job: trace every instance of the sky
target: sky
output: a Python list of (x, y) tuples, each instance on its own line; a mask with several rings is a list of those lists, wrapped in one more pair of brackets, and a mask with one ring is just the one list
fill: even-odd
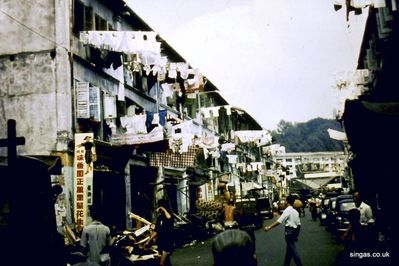
[(193, 68), (198, 68), (220, 91), (222, 96), (232, 105), (246, 110), (263, 128), (271, 130), (276, 129), (279, 121), (304, 122), (317, 117), (333, 119), (337, 103), (337, 93), (334, 87), (334, 75), (341, 71), (355, 70), (367, 11), (358, 17), (351, 13), (349, 22), (346, 21), (345, 7), (335, 12), (332, 1), (308, 0), (200, 0), (130, 0), (129, 5), (146, 23), (182, 55)]

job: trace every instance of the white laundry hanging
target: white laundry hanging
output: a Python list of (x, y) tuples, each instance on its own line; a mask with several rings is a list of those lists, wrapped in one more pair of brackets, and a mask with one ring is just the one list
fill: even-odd
[(151, 121), (152, 125), (158, 125), (160, 122), (160, 118), (158, 113), (154, 113), (153, 116), (152, 123)]
[(384, 0), (372, 0), (372, 4), (374, 7), (375, 8), (381, 8), (386, 7), (386, 1)]
[(223, 151), (230, 152), (234, 150), (235, 150), (235, 144), (231, 143), (226, 143), (221, 145), (221, 150)]
[(120, 117), (121, 126), (127, 130), (127, 133), (142, 134), (147, 134), (147, 129), (146, 124), (145, 126), (147, 116), (144, 113), (143, 115), (139, 115), (129, 116)]
[(211, 117), (210, 112), (210, 108), (201, 108), (201, 112), (204, 114), (204, 118), (210, 118)]
[(236, 164), (238, 161), (238, 155), (226, 155), (228, 159), (229, 164)]
[(118, 89), (118, 101), (125, 101), (125, 89), (123, 84), (119, 82)]
[(100, 48), (102, 46), (103, 42), (103, 35), (104, 34), (100, 33), (91, 32), (90, 34), (89, 32), (89, 37), (88, 39), (89, 43), (93, 45), (95, 47)]
[(227, 115), (231, 115), (231, 106), (227, 105), (225, 105), (224, 108), (226, 109), (226, 113)]
[(213, 107), (211, 108), (212, 114), (212, 116), (215, 117), (219, 117), (219, 107)]
[(139, 54), (145, 52), (160, 54), (161, 43), (156, 41), (156, 37), (157, 33), (150, 31), (112, 31), (114, 32), (106, 31), (82, 31), (79, 38), (82, 43), (92, 45), (98, 48), (102, 48), (113, 51), (126, 53), (127, 54)]
[(177, 68), (180, 73), (180, 77), (184, 79), (187, 79), (189, 74), (189, 68), (188, 63), (177, 63)]
[(119, 37), (118, 35), (118, 39), (120, 39), (120, 41), (118, 45), (113, 48), (118, 52), (122, 52), (131, 53), (131, 48), (129, 44), (130, 40), (128, 33), (123, 32)]
[(170, 62), (169, 67), (168, 77), (173, 79), (177, 78), (177, 67), (175, 63), (171, 63)]
[(169, 97), (173, 96), (174, 90), (173, 92), (173, 88), (174, 84), (164, 83), (162, 83), (161, 86), (163, 89), (164, 90), (163, 94), (165, 97)]

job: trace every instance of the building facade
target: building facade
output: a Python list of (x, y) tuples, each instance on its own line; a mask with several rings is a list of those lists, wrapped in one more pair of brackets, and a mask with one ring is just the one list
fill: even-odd
[(381, 5), (374, 5), (366, 4), (356, 7), (369, 15), (368, 16), (359, 55), (357, 69), (353, 71), (352, 75), (342, 79), (337, 86), (345, 96), (343, 112), (339, 118), (343, 123), (348, 138), (350, 157), (349, 165), (353, 174), (355, 190), (359, 191), (365, 201), (371, 206), (376, 217), (376, 226), (380, 234), (380, 240), (392, 240), (397, 226), (394, 222), (392, 211), (395, 207), (392, 196), (396, 193), (396, 187), (392, 185), (393, 180), (396, 175), (392, 165), (396, 165), (396, 156), (384, 156), (384, 154), (393, 154), (399, 147), (399, 142), (397, 138), (399, 131), (399, 119), (398, 104), (399, 98), (397, 76), (398, 61), (399, 57), (398, 48), (398, 6), (396, 1), (379, 1)]
[[(26, 144), (18, 148), (18, 154), (62, 158), (62, 173), (52, 176), (54, 182), (62, 185), (63, 193), (58, 202), (60, 219), (59, 226), (67, 224), (78, 229), (88, 222), (88, 206), (95, 205), (104, 211), (106, 223), (120, 229), (132, 226), (128, 213), (133, 212), (149, 219), (153, 218), (153, 211), (156, 200), (162, 197), (168, 198), (174, 211), (179, 214), (195, 209), (195, 203), (198, 198), (212, 200), (218, 193), (219, 179), (227, 175), (229, 183), (236, 177), (237, 182), (244, 180), (260, 180), (262, 156), (259, 147), (270, 142), (268, 133), (244, 110), (230, 106), (219, 93), (215, 85), (195, 69), (126, 5), (124, 1), (90, 0), (56, 1), (39, 0), (34, 3), (5, 1), (0, 18), (2, 25), (0, 51), (1, 80), (0, 91), (1, 124), (5, 125), (9, 119), (17, 120), (17, 133), (26, 138)], [(6, 136), (6, 127), (0, 127), (0, 136)], [(234, 155), (237, 160), (228, 159), (227, 155)], [(1, 150), (1, 156), (5, 157), (5, 151)]]

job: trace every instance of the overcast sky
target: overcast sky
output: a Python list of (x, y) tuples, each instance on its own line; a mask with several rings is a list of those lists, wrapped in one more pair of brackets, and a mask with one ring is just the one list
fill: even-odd
[(358, 16), (351, 15), (349, 25), (345, 17), (345, 8), (335, 12), (332, 1), (322, 0), (200, 0), (130, 0), (130, 7), (184, 57), (193, 67), (197, 68), (218, 87), (224, 97), (230, 104), (244, 109), (251, 115), (266, 129), (275, 129), (281, 119), (294, 122), (304, 122), (317, 117), (332, 118), (336, 104), (336, 94), (333, 88), (333, 74), (342, 70), (355, 70), (366, 15)]

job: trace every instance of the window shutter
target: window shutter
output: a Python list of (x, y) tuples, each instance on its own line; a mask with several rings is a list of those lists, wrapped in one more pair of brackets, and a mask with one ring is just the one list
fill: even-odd
[(73, 32), (79, 34), (79, 32), (83, 30), (84, 28), (84, 7), (82, 3), (80, 1), (76, 0), (74, 2), (73, 25)]
[(85, 6), (84, 9), (84, 30), (89, 31), (93, 30), (94, 22), (94, 16), (93, 11), (91, 7)]
[(116, 97), (107, 95), (104, 95), (104, 117), (105, 119), (110, 118), (115, 118), (117, 117), (116, 104)]
[(97, 87), (90, 87), (89, 90), (89, 101), (90, 117), (96, 121), (100, 122), (101, 120), (101, 116), (100, 89)]
[(94, 15), (95, 17), (95, 30), (98, 31), (106, 31), (107, 29), (107, 23), (105, 19), (104, 19), (99, 15), (95, 13)]
[(90, 118), (89, 97), (89, 82), (76, 82), (75, 84), (76, 88), (77, 102), (77, 118)]

